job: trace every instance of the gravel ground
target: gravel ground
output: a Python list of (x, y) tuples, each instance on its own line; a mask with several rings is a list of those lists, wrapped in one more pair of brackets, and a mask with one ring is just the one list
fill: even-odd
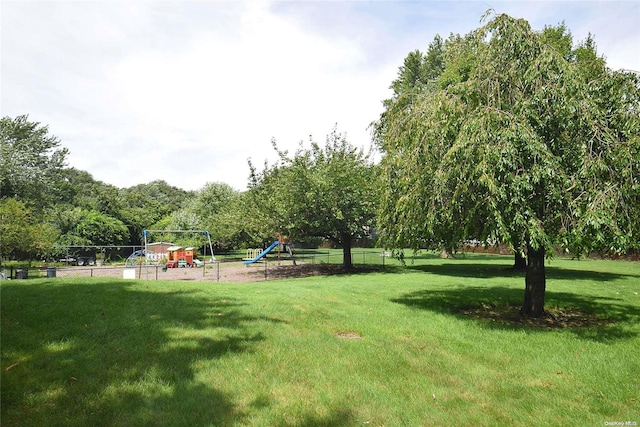
[[(104, 266), (82, 267), (65, 267), (56, 269), (56, 277), (64, 278), (93, 277), (100, 277), (123, 278), (125, 274), (135, 274), (135, 279), (162, 280), (180, 280), (247, 283), (245, 282), (256, 282), (273, 279), (294, 278), (344, 273), (342, 266), (329, 264), (299, 264), (295, 267), (288, 262), (283, 262), (279, 265), (275, 262), (253, 264), (246, 266), (239, 262), (210, 264), (205, 268), (171, 268), (163, 271), (161, 267), (152, 266), (132, 268)], [(130, 271), (125, 273), (125, 269)]]

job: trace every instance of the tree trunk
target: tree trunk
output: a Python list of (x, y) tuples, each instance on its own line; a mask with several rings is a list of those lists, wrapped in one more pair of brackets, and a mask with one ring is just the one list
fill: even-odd
[(542, 317), (545, 315), (544, 306), (544, 301), (546, 286), (545, 259), (545, 252), (544, 248), (540, 248), (535, 251), (531, 246), (527, 246), (527, 262), (525, 284), (525, 289), (524, 302), (521, 311), (521, 315), (531, 317)]
[(443, 247), (439, 255), (439, 258), (444, 259), (449, 259), (454, 258), (452, 254), (453, 252), (453, 251)]
[(515, 250), (514, 253), (514, 264), (513, 269), (516, 270), (521, 271), (525, 271), (527, 266), (527, 261), (526, 259), (519, 250)]
[(350, 235), (342, 235), (343, 255), (343, 266), (347, 271), (353, 268), (352, 262), (351, 249), (352, 239)]

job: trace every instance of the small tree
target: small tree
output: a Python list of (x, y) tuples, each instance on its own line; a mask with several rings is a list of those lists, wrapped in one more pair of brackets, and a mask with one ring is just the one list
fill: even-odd
[(265, 169), (259, 174), (251, 164), (252, 173), (250, 185), (253, 198), (273, 232), (279, 232), (292, 238), (319, 237), (327, 239), (343, 247), (343, 267), (352, 269), (351, 248), (354, 238), (367, 235), (374, 222), (378, 198), (376, 169), (367, 153), (350, 145), (345, 136), (334, 130), (327, 138), (324, 148), (311, 139), (309, 148), (300, 147), (293, 156), (277, 148), (276, 141), (271, 141), (280, 158), (279, 163)]
[(35, 220), (26, 204), (14, 198), (4, 198), (0, 200), (0, 266), (2, 263), (2, 258), (10, 254), (14, 254), (18, 257), (31, 260), (35, 256), (41, 256), (49, 253), (55, 242), (58, 236), (56, 229), (50, 225), (45, 223), (40, 223)]

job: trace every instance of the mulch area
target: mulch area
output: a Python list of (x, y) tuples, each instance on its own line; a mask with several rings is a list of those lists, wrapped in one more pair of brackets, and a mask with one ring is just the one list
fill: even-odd
[[(363, 267), (359, 266), (348, 270), (341, 265), (329, 264), (299, 264), (295, 266), (291, 265), (283, 265), (272, 267), (268, 267), (266, 275), (267, 279), (282, 279), (332, 275), (362, 273), (380, 270), (374, 267)], [(265, 274), (264, 269), (260, 265), (253, 267), (249, 267), (250, 271), (246, 273), (247, 267), (243, 267), (245, 272), (239, 272), (241, 276), (243, 275), (253, 281), (265, 280)]]
[(488, 304), (482, 304), (481, 306), (475, 307), (467, 307), (456, 310), (456, 313), (470, 317), (489, 321), (507, 325), (522, 325), (536, 328), (553, 329), (595, 327), (601, 327), (614, 322), (613, 320), (599, 317), (597, 315), (586, 313), (577, 308), (556, 309), (547, 307), (545, 316), (538, 318), (520, 316), (520, 306), (506, 305), (499, 306)]

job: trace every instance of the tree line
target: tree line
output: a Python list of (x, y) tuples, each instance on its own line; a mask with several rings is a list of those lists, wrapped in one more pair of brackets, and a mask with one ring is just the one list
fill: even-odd
[[(69, 246), (76, 247), (141, 245), (143, 230), (209, 230), (215, 252), (246, 247), (260, 247), (273, 241), (275, 232), (288, 237), (291, 241), (302, 242), (306, 240), (327, 239), (338, 245), (348, 245), (353, 238), (366, 236), (373, 225), (377, 200), (370, 190), (374, 185), (373, 164), (362, 150), (353, 148), (336, 129), (328, 138), (326, 150), (311, 140), (311, 148), (299, 151), (290, 160), (279, 150), (280, 163), (258, 171), (249, 160), (249, 191), (238, 191), (223, 182), (209, 182), (197, 191), (186, 191), (159, 180), (126, 188), (120, 188), (94, 179), (90, 173), (66, 166), (67, 149), (61, 147), (61, 141), (50, 134), (47, 126), (30, 120), (26, 114), (15, 118), (5, 117), (0, 120), (1, 156), (0, 166), (0, 257), (19, 259), (55, 258), (64, 254)], [(184, 244), (196, 244), (197, 236), (155, 233), (154, 238)]]
[(403, 257), (404, 250), (441, 249), (450, 252), (471, 238), (489, 244), (503, 243), (513, 248), (516, 262), (526, 270), (523, 315), (543, 316), (546, 284), (545, 261), (557, 249), (577, 255), (592, 251), (615, 254), (640, 250), (640, 80), (637, 73), (611, 70), (598, 52), (592, 35), (576, 43), (564, 22), (535, 32), (526, 20), (488, 12), (481, 27), (465, 35), (436, 36), (425, 51), (409, 52), (390, 87), (394, 95), (383, 101), (384, 111), (371, 125), (374, 143), (383, 156), (379, 163), (373, 162), (371, 153), (353, 145), (335, 128), (321, 145), (312, 139), (293, 153), (280, 150), (276, 141), (271, 141), (279, 160), (259, 169), (249, 160), (248, 190), (241, 193), (222, 183), (208, 183), (199, 191), (184, 191), (159, 181), (121, 189), (93, 180), (89, 173), (64, 166), (67, 152), (45, 126), (30, 122), (27, 116), (1, 119), (0, 130), (2, 140), (0, 166), (0, 256), (44, 253), (53, 243), (106, 245), (139, 242), (142, 229), (208, 229), (218, 248), (264, 245), (276, 232), (295, 240), (324, 238), (344, 248), (343, 266), (350, 267), (352, 241), (378, 233), (378, 244)]

